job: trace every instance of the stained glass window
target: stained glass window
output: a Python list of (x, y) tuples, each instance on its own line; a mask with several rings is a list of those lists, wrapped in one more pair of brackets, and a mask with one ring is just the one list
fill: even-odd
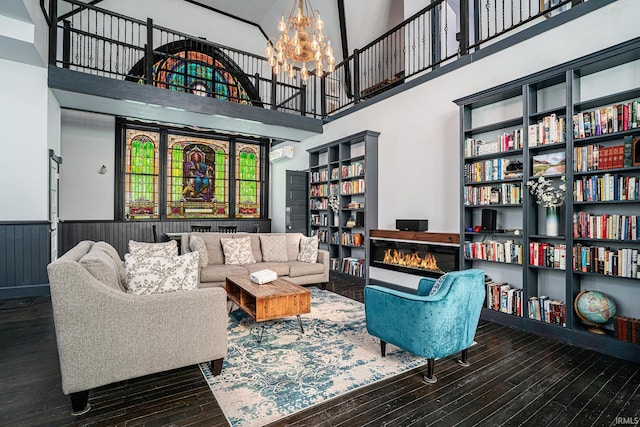
[(229, 141), (200, 138), (169, 134), (168, 139), (167, 168), (167, 218), (222, 218), (229, 217)]
[(125, 217), (129, 219), (152, 218), (158, 218), (158, 202), (159, 198), (158, 173), (159, 137), (158, 133), (135, 130), (126, 130), (125, 178)]
[(236, 143), (236, 217), (241, 218), (260, 218), (260, 154), (259, 146), (254, 144)]

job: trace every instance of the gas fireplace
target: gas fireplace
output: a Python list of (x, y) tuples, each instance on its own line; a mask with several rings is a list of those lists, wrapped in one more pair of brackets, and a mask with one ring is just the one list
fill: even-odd
[(438, 277), (446, 272), (458, 270), (459, 260), (459, 246), (434, 243), (411, 242), (375, 239), (371, 239), (370, 249), (371, 261), (370, 266), (430, 277)]

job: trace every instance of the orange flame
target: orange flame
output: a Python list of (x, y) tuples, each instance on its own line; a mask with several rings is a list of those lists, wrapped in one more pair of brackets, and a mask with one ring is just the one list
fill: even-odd
[(405, 253), (401, 250), (393, 249), (387, 249), (384, 254), (383, 263), (429, 270), (436, 271), (440, 271), (435, 256), (428, 252), (422, 259), (416, 252), (409, 253)]

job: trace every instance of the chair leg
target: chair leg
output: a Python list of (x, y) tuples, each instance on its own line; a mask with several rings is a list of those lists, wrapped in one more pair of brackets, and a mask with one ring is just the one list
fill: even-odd
[(380, 340), (381, 354), (382, 357), (385, 357), (386, 355), (386, 342), (382, 340)]
[(219, 358), (221, 359), (217, 359), (210, 362), (210, 367), (214, 376), (216, 376), (220, 375), (222, 370), (223, 364), (223, 358)]
[(85, 391), (71, 393), (70, 397), (72, 405), (72, 411), (71, 415), (76, 416), (82, 415), (88, 412), (92, 408), (88, 402), (89, 390)]
[(467, 359), (468, 357), (468, 349), (464, 349), (461, 353), (461, 358), (456, 362), (460, 365), (464, 367), (466, 367), (470, 366), (470, 364)]
[(432, 384), (437, 382), (437, 378), (434, 374), (434, 365), (435, 359), (431, 358), (428, 359), (427, 374), (425, 374), (422, 381), (428, 384)]

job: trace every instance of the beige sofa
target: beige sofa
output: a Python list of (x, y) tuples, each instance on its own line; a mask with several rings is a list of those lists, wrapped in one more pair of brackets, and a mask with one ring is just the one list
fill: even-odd
[[(299, 285), (320, 284), (324, 287), (329, 280), (329, 252), (324, 250), (318, 250), (317, 263), (310, 263), (298, 261), (298, 255), (300, 251), (300, 240), (304, 236), (300, 233), (212, 233), (206, 232), (204, 233), (183, 233), (181, 241), (182, 253), (192, 251), (191, 236), (198, 236), (202, 238), (206, 246), (208, 262), (206, 266), (201, 267), (200, 276), (200, 287), (225, 287), (225, 277), (248, 275), (256, 271), (267, 269), (274, 271), (281, 277)], [(243, 265), (226, 265), (220, 238), (242, 238), (249, 236), (251, 240), (251, 249), (256, 263)], [(263, 249), (261, 242), (261, 236), (286, 236), (286, 242), (287, 262), (264, 262)]]
[(125, 291), (125, 273), (123, 264), (114, 248), (105, 242), (83, 241), (48, 266), (53, 312), (64, 394), (70, 395), (75, 416), (89, 411), (88, 394), (90, 389), (128, 379), (210, 361), (214, 375), (221, 373), (223, 359), (227, 353), (227, 334), (228, 318), (226, 293), (222, 288), (198, 289), (149, 295), (136, 295)]

